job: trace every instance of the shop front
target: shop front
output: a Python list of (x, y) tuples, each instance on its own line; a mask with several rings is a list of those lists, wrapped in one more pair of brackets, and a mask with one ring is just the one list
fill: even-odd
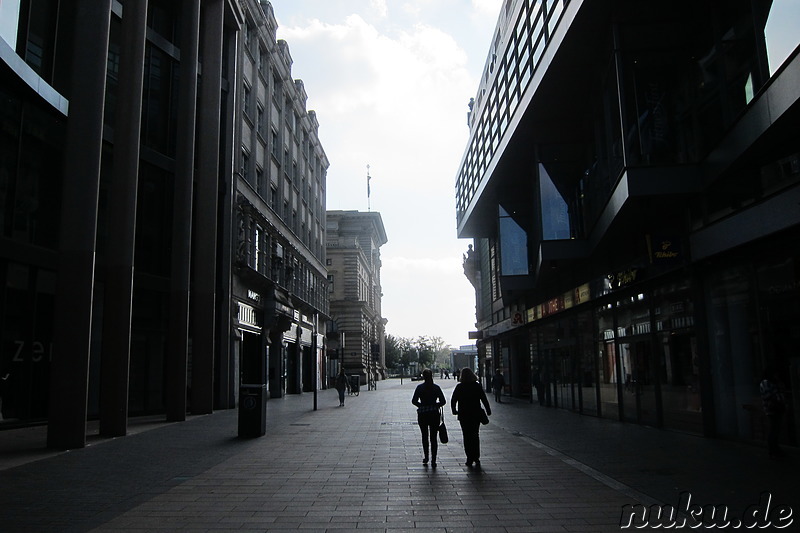
[(798, 446), (797, 429), (800, 425), (800, 400), (796, 392), (800, 386), (800, 278), (799, 232), (795, 231), (793, 235), (777, 236), (780, 241), (770, 240), (703, 263), (703, 275), (708, 321), (709, 364), (713, 390), (712, 400), (714, 407), (713, 429), (717, 435), (761, 442), (765, 437), (768, 423), (763, 413), (759, 391), (759, 383), (767, 369), (773, 369), (785, 396), (788, 408), (783, 417), (781, 440), (783, 444)]
[[(532, 388), (542, 387), (541, 403), (584, 414), (701, 434), (703, 430), (703, 413), (701, 397), (701, 369), (695, 325), (694, 294), (689, 276), (684, 273), (665, 279), (626, 284), (615, 283), (610, 277), (585, 285), (529, 310), (525, 330), (530, 357), (512, 357), (514, 369), (530, 373)], [(641, 271), (637, 273), (638, 279), (645, 277)], [(540, 397), (535, 389), (533, 399)]]
[(645, 269), (630, 270), (623, 276), (608, 276), (527, 310), (525, 324), (497, 332), (480, 344), (481, 363), (487, 373), (499, 367), (514, 375), (512, 395), (525, 398), (524, 386), (532, 393), (530, 401), (589, 415), (696, 434), (760, 442), (765, 438), (768, 423), (761, 407), (759, 384), (767, 367), (776, 371), (788, 405), (781, 432), (781, 443), (796, 447), (800, 408), (796, 392), (800, 384), (800, 262), (796, 250), (800, 249), (796, 236), (793, 246), (779, 246), (769, 241), (731, 254), (650, 278)]

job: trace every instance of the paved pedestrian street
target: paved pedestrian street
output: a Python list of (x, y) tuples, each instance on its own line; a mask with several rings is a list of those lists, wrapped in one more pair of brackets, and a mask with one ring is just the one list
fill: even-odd
[[(389, 380), (348, 398), (341, 409), (335, 390), (318, 391), (316, 412), (312, 392), (268, 401), (268, 434), (254, 439), (237, 438), (237, 410), (222, 411), (172, 424), (155, 424), (121, 439), (92, 439), (86, 448), (57, 454), (44, 452), (0, 471), (0, 522), (3, 531), (264, 531), (455, 532), (463, 531), (524, 532), (588, 532), (619, 531), (624, 506), (678, 506), (680, 494), (689, 491), (700, 504), (726, 505), (737, 519), (749, 504), (758, 504), (761, 492), (770, 491), (776, 504), (799, 507), (795, 455), (777, 464), (760, 448), (586, 417), (517, 400), (494, 404), (490, 425), (481, 427), (482, 469), (466, 468), (459, 425), (446, 406), (450, 442), (439, 447), (438, 468), (424, 466), (415, 410), (410, 401), (416, 382)], [(449, 400), (455, 381), (437, 380)], [(737, 465), (759, 470), (745, 474)]]

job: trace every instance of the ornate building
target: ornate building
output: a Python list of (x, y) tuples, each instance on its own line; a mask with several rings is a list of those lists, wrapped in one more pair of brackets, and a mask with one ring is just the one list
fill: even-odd
[(233, 347), (242, 362), (243, 383), (261, 383), (263, 369), (266, 373), (268, 396), (274, 397), (314, 390), (322, 385), (318, 372), (323, 366), (324, 333), (328, 310), (325, 263), (325, 197), (328, 160), (318, 138), (318, 124), (315, 112), (306, 110), (307, 95), (302, 81), (292, 79), (292, 60), (287, 43), (276, 39), (277, 24), (269, 2), (242, 1), (245, 17), (238, 56), (239, 72), (237, 88), (239, 95), (235, 123), (240, 127), (233, 133), (239, 148), (236, 154), (235, 196), (236, 248), (232, 259), (233, 277), (231, 297), (235, 313), (231, 326), (237, 333)]
[(327, 211), (327, 253), (328, 287), (330, 298), (330, 313), (332, 322), (329, 335), (339, 341), (338, 358), (328, 369), (329, 376), (335, 375), (341, 365), (348, 374), (360, 375), (363, 382), (386, 378), (385, 359), (385, 325), (387, 321), (381, 316), (381, 304), (382, 292), (380, 278), (380, 247), (388, 242), (380, 213), (351, 211)]

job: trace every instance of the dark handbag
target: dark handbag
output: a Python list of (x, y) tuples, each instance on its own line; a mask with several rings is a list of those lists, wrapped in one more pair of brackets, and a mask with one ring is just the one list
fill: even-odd
[(442, 411), (440, 408), (440, 424), (438, 429), (438, 433), (439, 439), (442, 444), (448, 444), (449, 439), (446, 427), (444, 421), (444, 416)]
[(481, 407), (480, 412), (480, 420), (481, 424), (485, 425), (489, 424), (489, 419), (487, 413)]

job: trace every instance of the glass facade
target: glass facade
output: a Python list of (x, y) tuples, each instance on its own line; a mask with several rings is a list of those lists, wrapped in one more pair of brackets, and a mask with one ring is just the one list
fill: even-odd
[[(795, 2), (706, 1), (589, 3), (522, 1), (505, 3), (469, 119), (471, 134), (456, 180), (458, 236), (475, 238), (477, 325), (483, 334), (479, 354), (502, 354), (515, 397), (527, 397), (524, 376), (528, 375), (543, 404), (617, 420), (705, 435), (761, 440), (767, 427), (757, 388), (765, 367), (776, 367), (792, 407), (780, 441), (797, 446), (799, 359), (792, 356), (800, 339), (798, 323), (798, 199), (800, 195), (800, 152), (796, 76), (800, 40), (788, 21), (800, 21), (800, 9)], [(502, 276), (503, 227), (493, 228), (494, 209), (503, 206), (526, 236), (529, 270), (524, 288)], [(500, 358), (481, 362), (491, 374)], [(524, 324), (513, 319), (524, 308)]]
[(0, 250), (0, 329), (0, 422), (11, 424), (45, 419), (49, 399), (48, 388), (41, 385), (49, 382), (49, 371), (53, 340), (53, 308), (55, 293), (56, 249), (59, 233), (61, 166), (61, 152), (64, 140), (64, 117), (43, 110), (22, 91), (15, 91), (13, 82), (0, 87), (0, 117), (3, 126), (0, 131)]

